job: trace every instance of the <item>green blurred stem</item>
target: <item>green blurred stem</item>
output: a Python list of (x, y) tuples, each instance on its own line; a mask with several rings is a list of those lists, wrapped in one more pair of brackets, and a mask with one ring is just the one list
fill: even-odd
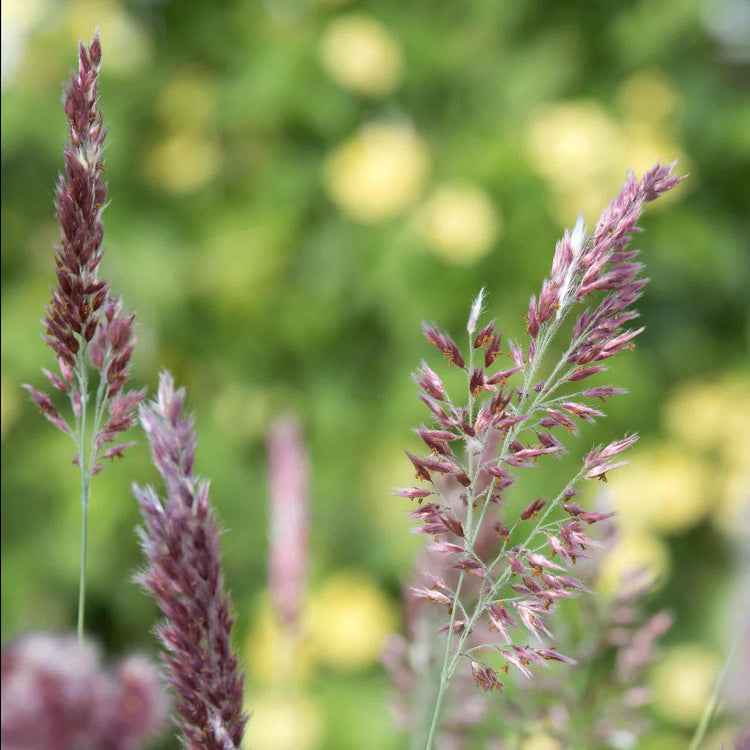
[(698, 750), (704, 738), (718, 707), (720, 696), (722, 686), (730, 665), (737, 646), (737, 641), (736, 639), (731, 648), (715, 684), (714, 689), (704, 711), (700, 721), (689, 746), (689, 750)]
[(91, 475), (85, 453), (86, 421), (86, 415), (88, 396), (88, 377), (85, 357), (86, 351), (84, 346), (81, 355), (78, 371), (78, 378), (81, 401), (81, 415), (78, 421), (79, 427), (79, 449), (78, 454), (81, 477), (82, 530), (81, 543), (81, 551), (79, 585), (78, 617), (77, 628), (78, 639), (82, 641), (84, 634), (85, 590), (86, 580), (87, 544), (87, 523), (90, 493)]
[[(443, 665), (441, 673), (439, 689), (426, 746), (426, 750), (432, 750), (439, 721), (444, 695), (450, 680), (450, 676), (448, 667), (450, 659), (453, 630), (457, 608), (456, 604), (453, 605), (447, 636), (447, 640)], [(454, 601), (458, 601), (465, 575), (463, 569), (460, 574), (455, 594)]]

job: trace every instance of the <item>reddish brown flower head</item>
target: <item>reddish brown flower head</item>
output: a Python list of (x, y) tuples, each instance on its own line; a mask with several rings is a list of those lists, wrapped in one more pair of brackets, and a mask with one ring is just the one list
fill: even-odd
[(78, 71), (72, 75), (64, 97), (64, 107), (69, 127), (69, 140), (64, 149), (65, 173), (60, 179), (55, 198), (57, 216), (61, 229), (61, 238), (56, 250), (56, 267), (57, 285), (53, 292), (44, 320), (47, 341), (58, 357), (71, 367), (75, 366), (77, 353), (81, 347), (94, 338), (99, 312), (106, 298), (108, 285), (97, 278), (97, 268), (103, 256), (102, 243), (103, 233), (102, 216), (107, 194), (107, 187), (103, 180), (103, 147), (107, 132), (98, 105), (98, 79), (101, 50), (99, 40), (96, 36), (88, 50), (80, 44)]
[[(55, 352), (61, 376), (42, 370), (55, 389), (69, 396), (75, 419), (75, 435), (62, 418), (48, 396), (29, 387), (32, 398), (47, 419), (77, 440), (79, 428), (85, 432), (86, 421), (79, 423), (86, 405), (92, 402), (90, 412), (96, 413), (99, 431), (89, 433), (93, 446), (91, 466), (87, 458), (89, 448), (77, 462), (84, 474), (100, 472), (104, 465), (97, 462), (99, 449), (133, 424), (135, 408), (145, 395), (141, 392), (132, 392), (119, 401), (130, 373), (130, 361), (136, 341), (133, 329), (134, 314), (123, 315), (121, 302), (110, 295), (107, 282), (98, 279), (98, 268), (103, 255), (102, 244), (103, 233), (102, 214), (108, 189), (103, 180), (103, 150), (106, 134), (98, 104), (98, 78), (102, 49), (96, 35), (89, 49), (79, 44), (78, 68), (64, 94), (64, 107), (68, 123), (68, 140), (64, 146), (65, 173), (60, 178), (55, 197), (56, 212), (61, 231), (60, 241), (56, 247), (56, 284), (42, 322), (45, 328), (45, 339)], [(90, 397), (86, 355), (103, 380), (102, 388), (96, 389), (96, 402)], [(107, 449), (105, 457), (121, 456), (129, 444)], [(111, 417), (102, 427), (99, 421), (108, 405)]]
[(427, 340), (438, 348), (449, 360), (449, 364), (454, 364), (462, 369), (465, 368), (465, 362), (460, 352), (458, 347), (451, 337), (446, 334), (441, 333), (436, 327), (424, 324), (423, 331)]
[(547, 502), (544, 498), (537, 498), (524, 509), (520, 516), (520, 520), (528, 520), (532, 518), (542, 510)]
[(192, 420), (184, 415), (184, 390), (175, 390), (171, 375), (162, 373), (157, 400), (140, 409), (141, 422), (150, 442), (153, 460), (166, 485), (166, 498), (162, 501), (152, 488), (133, 487), (145, 525), (139, 536), (148, 565), (139, 577), (140, 582), (153, 596), (166, 617), (156, 631), (162, 644), (168, 679), (177, 696), (178, 724), (189, 746), (209, 750), (226, 750), (239, 747), (247, 718), (243, 713), (243, 676), (230, 641), (233, 622), (229, 597), (225, 590), (215, 517), (208, 498), (208, 483), (195, 476), (193, 470), (196, 442)]
[(497, 673), (491, 667), (472, 660), (471, 665), (473, 675), (476, 682), (481, 688), (487, 692), (491, 692), (495, 689), (502, 691), (503, 686), (497, 677)]

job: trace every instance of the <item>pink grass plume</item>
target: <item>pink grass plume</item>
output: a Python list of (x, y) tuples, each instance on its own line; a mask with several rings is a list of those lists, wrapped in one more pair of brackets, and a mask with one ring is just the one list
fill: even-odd
[(269, 510), (270, 527), (269, 566), (269, 585), (274, 613), (284, 627), (294, 630), (299, 626), (300, 611), (305, 590), (308, 565), (309, 507), (309, 462), (302, 436), (301, 426), (295, 417), (287, 416), (275, 420), (271, 426), (268, 437), (268, 480), (270, 497)]

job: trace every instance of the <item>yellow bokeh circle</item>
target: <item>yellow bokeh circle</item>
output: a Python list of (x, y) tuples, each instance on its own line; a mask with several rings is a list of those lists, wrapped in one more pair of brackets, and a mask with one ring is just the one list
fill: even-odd
[(392, 123), (374, 123), (363, 127), (353, 137), (336, 148), (325, 162), (323, 175), (324, 185), (332, 201), (339, 209), (353, 218), (366, 223), (383, 221), (393, 217), (415, 201), (421, 193), (430, 167), (430, 158), (425, 143), (409, 125)]
[(415, 214), (415, 228), (434, 252), (450, 262), (459, 263), (470, 263), (485, 256), (498, 236), (502, 227), (500, 215), (487, 192), (476, 185), (461, 183), (447, 183), (436, 188)]
[(329, 23), (322, 37), (320, 47), (320, 57), (324, 70), (341, 86), (372, 96), (380, 96), (390, 93), (400, 81), (403, 68), (402, 54), (399, 45), (384, 25), (372, 18), (359, 14), (337, 18)]

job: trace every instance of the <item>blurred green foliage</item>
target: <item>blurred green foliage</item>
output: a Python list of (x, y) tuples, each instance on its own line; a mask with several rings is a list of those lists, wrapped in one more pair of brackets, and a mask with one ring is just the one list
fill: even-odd
[[(70, 443), (41, 419), (20, 392), (20, 383), (39, 384), (53, 357), (39, 338), (41, 314), (53, 276), (52, 249), (57, 233), (51, 200), (66, 126), (60, 103), (61, 84), (75, 59), (75, 43), (100, 27), (104, 52), (100, 102), (111, 130), (106, 158), (111, 202), (105, 215), (105, 276), (139, 318), (134, 383), (154, 388), (160, 367), (169, 367), (187, 388), (200, 433), (198, 468), (212, 479), (212, 497), (228, 533), (222, 538), (226, 573), (235, 600), (239, 649), (253, 639), (266, 573), (265, 431), (273, 414), (296, 411), (304, 421), (314, 468), (311, 597), (338, 569), (356, 570), (390, 602), (383, 628), (392, 623), (418, 542), (407, 532), (406, 503), (388, 496), (410, 473), (400, 447), (416, 445), (408, 430), (426, 418), (408, 377), (421, 358), (433, 356), (419, 333), (421, 320), (434, 320), (458, 335), (474, 292), (486, 285), (491, 313), (508, 335), (522, 335), (526, 303), (548, 269), (555, 240), (581, 209), (590, 225), (624, 178), (625, 170), (679, 157), (691, 176), (673, 200), (646, 212), (642, 241), (652, 282), (640, 308), (647, 330), (634, 353), (616, 359), (606, 381), (627, 387), (632, 394), (608, 404), (609, 419), (584, 433), (581, 447), (631, 429), (644, 433), (644, 452), (666, 443), (702, 456), (706, 464), (698, 512), (684, 525), (656, 534), (671, 558), (671, 573), (652, 606), (672, 608), (678, 620), (670, 638), (720, 653), (730, 554), (725, 529), (734, 507), (726, 498), (743, 478), (742, 457), (724, 449), (741, 437), (719, 418), (714, 441), (691, 443), (691, 413), (714, 422), (716, 398), (728, 414), (747, 405), (747, 254), (750, 109), (745, 91), (750, 53), (732, 25), (735, 3), (688, 0), (593, 3), (493, 0), (458, 1), (220, 0), (216, 2), (15, 0), (3, 3), (2, 217), (2, 639), (26, 629), (72, 629), (75, 621), (80, 512)], [(140, 563), (134, 528), (139, 516), (128, 485), (156, 480), (141, 435), (135, 451), (95, 479), (90, 519), (89, 630), (114, 654), (136, 648), (152, 652), (155, 608), (130, 580)], [(401, 747), (386, 713), (387, 682), (373, 653), (352, 670), (318, 664), (304, 690), (314, 701), (318, 747)], [(673, 721), (667, 709), (655, 716), (662, 748), (679, 742), (692, 721)], [(554, 466), (520, 485), (519, 493), (551, 486), (562, 470)], [(249, 707), (267, 691), (263, 676), (251, 668)], [(667, 407), (686, 387), (691, 389), (674, 415)]]

